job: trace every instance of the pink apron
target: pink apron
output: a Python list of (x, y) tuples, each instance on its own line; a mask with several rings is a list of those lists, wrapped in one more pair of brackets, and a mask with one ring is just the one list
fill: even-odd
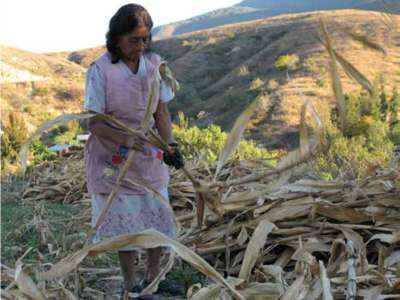
[[(147, 107), (147, 103), (152, 76), (162, 58), (155, 53), (147, 53), (144, 55), (147, 71), (147, 78), (141, 78), (140, 76), (133, 74), (128, 79), (120, 63), (112, 64), (110, 54), (106, 53), (95, 61), (105, 79), (106, 91), (106, 105), (105, 112), (124, 124), (133, 128), (140, 129)], [(90, 135), (85, 150), (85, 156), (88, 186), (88, 190), (90, 194), (109, 194), (113, 187), (127, 157), (129, 153), (128, 149), (122, 145), (116, 145), (106, 141), (101, 141), (94, 135)], [(169, 180), (168, 168), (162, 163), (159, 150), (150, 144), (146, 144), (144, 152), (136, 152), (133, 162), (124, 178), (130, 178), (149, 185), (159, 191), (168, 186)], [(123, 181), (117, 194), (146, 194), (148, 193), (144, 188), (135, 186)], [(155, 122), (154, 118), (152, 117), (150, 126), (154, 126)]]

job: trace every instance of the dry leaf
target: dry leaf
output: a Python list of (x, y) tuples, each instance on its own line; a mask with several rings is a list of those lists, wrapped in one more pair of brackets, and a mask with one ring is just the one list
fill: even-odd
[(249, 121), (250, 121), (252, 115), (260, 100), (265, 95), (260, 94), (240, 115), (236, 120), (234, 125), (229, 134), (226, 140), (221, 154), (217, 163), (217, 169), (215, 175), (216, 179), (221, 169), (225, 164), (230, 157), (232, 156), (240, 142), (242, 140), (243, 134)]
[(266, 220), (260, 222), (254, 232), (247, 247), (243, 261), (243, 263), (239, 274), (239, 278), (243, 279), (247, 279), (251, 272), (251, 271), (255, 264), (259, 254), (264, 245), (268, 235), (275, 227), (275, 225)]

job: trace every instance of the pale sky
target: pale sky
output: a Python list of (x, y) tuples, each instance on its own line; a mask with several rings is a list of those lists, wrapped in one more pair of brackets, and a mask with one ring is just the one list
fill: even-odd
[[(37, 53), (50, 52), (70, 51), (104, 45), (108, 23), (113, 14), (123, 5), (133, 1), (113, 0), (106, 1), (98, 0), (5, 0), (0, 2), (0, 44), (10, 46)], [(183, 0), (171, 0), (167, 1), (159, 0), (138, 0), (133, 2), (143, 5), (149, 12), (156, 26), (182, 20), (220, 8), (231, 6), (240, 2), (240, 0), (201, 0), (197, 1)]]

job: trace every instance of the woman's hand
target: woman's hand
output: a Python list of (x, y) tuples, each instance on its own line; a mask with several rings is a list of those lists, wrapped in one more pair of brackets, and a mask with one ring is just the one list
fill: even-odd
[(173, 152), (172, 153), (164, 152), (163, 155), (163, 159), (164, 163), (170, 166), (173, 166), (177, 170), (184, 167), (185, 165), (183, 156), (179, 148), (178, 144), (174, 142), (169, 144), (170, 147)]
[(133, 134), (133, 133), (128, 136), (124, 142), (124, 146), (125, 146), (130, 149), (132, 149), (138, 151), (143, 151), (144, 149), (145, 144), (149, 141), (148, 140), (146, 136), (142, 131), (138, 131), (137, 133)]

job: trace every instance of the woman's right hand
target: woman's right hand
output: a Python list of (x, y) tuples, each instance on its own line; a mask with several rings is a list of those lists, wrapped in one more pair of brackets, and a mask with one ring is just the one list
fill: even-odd
[(129, 135), (126, 139), (125, 143), (124, 143), (127, 148), (132, 149), (138, 151), (143, 151), (144, 149), (145, 144), (149, 141), (148, 140), (146, 136), (142, 131), (138, 131), (137, 133), (133, 134), (133, 133)]

